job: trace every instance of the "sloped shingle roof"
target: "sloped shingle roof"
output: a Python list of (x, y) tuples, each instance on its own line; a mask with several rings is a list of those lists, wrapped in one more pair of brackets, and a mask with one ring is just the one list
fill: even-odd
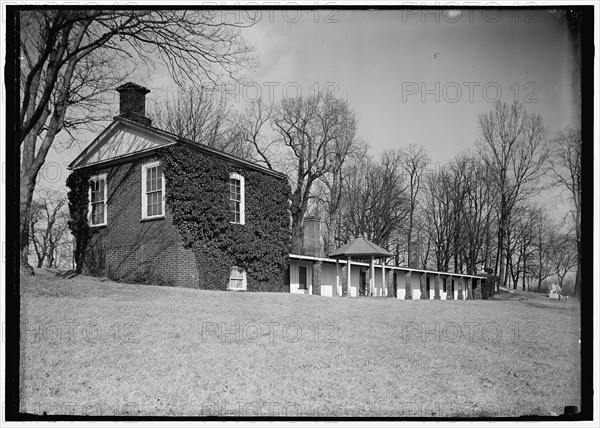
[(368, 256), (392, 256), (393, 254), (387, 251), (363, 237), (360, 236), (330, 254), (330, 257), (336, 257), (349, 256), (353, 257)]

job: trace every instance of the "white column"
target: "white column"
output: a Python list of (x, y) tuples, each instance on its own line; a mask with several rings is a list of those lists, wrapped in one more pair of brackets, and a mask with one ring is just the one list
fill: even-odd
[(374, 262), (374, 258), (375, 257), (371, 256), (370, 261), (370, 279), (369, 283), (370, 293), (371, 297), (374, 294), (375, 290), (375, 275)]
[(385, 262), (383, 259), (382, 264), (382, 296), (387, 296), (387, 288), (386, 279), (385, 266)]
[(339, 263), (339, 259), (336, 258), (336, 284), (335, 295), (341, 296), (340, 287), (340, 280)]
[(347, 288), (348, 296), (351, 296), (351, 259), (348, 255), (347, 260), (347, 271), (348, 269), (347, 278), (347, 283), (348, 281)]
[(396, 270), (396, 293), (397, 299), (405, 299), (406, 293), (406, 272), (400, 270)]

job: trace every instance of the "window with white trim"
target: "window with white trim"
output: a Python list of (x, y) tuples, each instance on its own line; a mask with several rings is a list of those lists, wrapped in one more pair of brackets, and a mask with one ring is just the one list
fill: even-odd
[(92, 226), (102, 226), (107, 224), (107, 174), (100, 174), (90, 178), (88, 217), (88, 223)]
[(231, 173), (229, 182), (230, 194), (229, 198), (230, 202), (230, 222), (237, 224), (245, 224), (245, 181), (242, 175), (235, 173)]
[(160, 162), (153, 162), (142, 166), (142, 219), (160, 218), (164, 217), (165, 207), (165, 182), (162, 169)]
[(242, 268), (233, 266), (231, 269), (229, 281), (229, 289), (236, 290), (246, 290), (246, 271)]

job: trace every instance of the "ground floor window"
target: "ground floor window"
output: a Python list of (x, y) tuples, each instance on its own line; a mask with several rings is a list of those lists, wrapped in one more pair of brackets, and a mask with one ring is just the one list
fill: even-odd
[(229, 288), (235, 290), (246, 290), (247, 285), (246, 284), (246, 271), (242, 268), (233, 266), (231, 270), (229, 282)]

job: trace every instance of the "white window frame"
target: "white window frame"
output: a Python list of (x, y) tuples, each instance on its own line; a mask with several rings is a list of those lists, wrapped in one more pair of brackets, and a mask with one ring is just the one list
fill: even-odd
[[(237, 224), (245, 225), (245, 178), (241, 174), (235, 173), (230, 173), (229, 178), (231, 179), (235, 179), (240, 181), (240, 219), (239, 224), (238, 222), (230, 221), (231, 224)], [(229, 196), (228, 197), (231, 201), (231, 191), (228, 185)]]
[[(228, 289), (238, 291), (243, 291), (247, 290), (247, 277), (246, 270), (240, 267), (236, 266), (232, 266), (230, 270), (230, 275), (229, 280)], [(242, 277), (242, 287), (232, 287), (232, 275), (234, 271), (240, 271), (241, 269)]]
[(90, 177), (90, 183), (93, 181), (104, 181), (104, 198), (103, 203), (104, 207), (103, 211), (104, 215), (103, 222), (96, 224), (92, 224), (92, 218), (93, 220), (92, 211), (92, 192), (91, 185), (88, 186), (88, 224), (92, 227), (98, 227), (107, 225), (107, 174), (103, 173)]
[(151, 216), (147, 215), (147, 201), (146, 184), (147, 170), (154, 167), (160, 166), (162, 164), (158, 161), (148, 163), (142, 165), (142, 172), (141, 176), (142, 180), (142, 190), (141, 194), (142, 204), (142, 219), (159, 219), (165, 217), (165, 184), (164, 169), (161, 177), (162, 189), (162, 214), (158, 215), (153, 215)]

